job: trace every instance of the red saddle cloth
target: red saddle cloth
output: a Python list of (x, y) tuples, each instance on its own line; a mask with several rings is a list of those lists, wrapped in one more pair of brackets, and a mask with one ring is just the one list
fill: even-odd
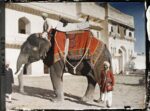
[(64, 57), (65, 51), (65, 43), (67, 38), (69, 38), (69, 47), (68, 56), (66, 56), (70, 59), (76, 60), (80, 60), (83, 56), (85, 53), (87, 49), (88, 51), (84, 57), (84, 59), (92, 59), (90, 58), (94, 56), (94, 57), (91, 62), (93, 62), (93, 65), (96, 61), (95, 60), (97, 59), (99, 54), (98, 53), (100, 52), (100, 48), (102, 48), (103, 43), (99, 40), (97, 38), (93, 37), (92, 33), (88, 30), (84, 30), (86, 31), (83, 31), (75, 33), (67, 34), (63, 32), (56, 31), (54, 39), (55, 39), (54, 50), (54, 63), (58, 61), (59, 60)]

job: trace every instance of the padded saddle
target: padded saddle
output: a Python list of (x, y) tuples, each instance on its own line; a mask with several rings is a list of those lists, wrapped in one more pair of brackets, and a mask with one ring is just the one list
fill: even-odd
[(90, 26), (88, 22), (74, 23), (68, 23), (64, 25), (64, 23), (60, 22), (59, 22), (58, 26), (57, 24), (56, 30), (63, 32), (67, 32), (65, 33), (71, 32), (84, 30), (88, 30)]

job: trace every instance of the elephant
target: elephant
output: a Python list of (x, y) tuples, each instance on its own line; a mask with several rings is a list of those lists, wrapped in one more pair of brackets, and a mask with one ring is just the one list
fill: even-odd
[[(81, 99), (83, 101), (88, 101), (93, 99), (93, 95), (95, 88), (95, 87), (98, 82), (99, 76), (96, 77), (95, 74), (100, 75), (101, 70), (100, 69), (102, 66), (103, 68), (103, 62), (105, 61), (109, 61), (111, 65), (111, 55), (106, 45), (103, 43), (104, 44), (104, 48), (102, 50), (101, 56), (99, 57), (98, 58), (94, 67), (93, 67), (89, 64), (90, 60), (91, 59), (83, 59), (80, 64), (77, 68), (77, 70), (76, 74), (74, 74), (72, 67), (71, 68), (69, 64), (65, 64), (64, 60), (62, 59), (52, 64), (50, 64), (54, 55), (53, 53), (54, 47), (54, 36), (57, 31), (58, 30), (53, 29), (53, 30), (50, 34), (50, 41), (49, 41), (46, 39), (41, 37), (41, 35), (37, 33), (31, 34), (23, 44), (22, 43), (21, 50), (19, 56), (17, 60), (17, 70), (16, 72), (17, 74), (20, 69), (21, 71), (21, 67), (27, 68), (28, 65), (41, 59), (43, 60), (44, 64), (46, 64), (50, 69), (50, 76), (52, 83), (53, 89), (56, 96), (51, 100), (56, 101), (62, 101), (64, 100), (63, 83), (63, 75), (66, 71), (74, 75), (79, 75), (84, 76), (87, 78), (87, 83), (88, 83), (86, 91), (84, 95)], [(23, 87), (23, 77), (21, 72), (19, 79), (21, 85), (20, 86), (20, 91), (24, 92)], [(78, 63), (80, 61), (78, 60), (74, 60), (68, 59), (69, 62), (74, 65)]]

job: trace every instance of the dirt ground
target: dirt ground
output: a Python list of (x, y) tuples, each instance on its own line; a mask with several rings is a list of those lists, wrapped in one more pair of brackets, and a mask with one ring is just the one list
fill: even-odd
[[(69, 74), (64, 76), (64, 90), (65, 100), (62, 102), (55, 103), (51, 102), (49, 98), (53, 95), (52, 83), (51, 82), (49, 75), (37, 77), (27, 76), (24, 77), (25, 85), (25, 94), (20, 94), (18, 91), (18, 81), (16, 77), (15, 80), (15, 85), (13, 86), (12, 103), (8, 103), (6, 98), (6, 107), (8, 111), (18, 109), (81, 109), (79, 110), (86, 109), (101, 109), (106, 108), (104, 103), (96, 103), (95, 101), (91, 101), (87, 103), (83, 102), (80, 101), (80, 99), (84, 94), (86, 90), (87, 85), (87, 81), (85, 77), (81, 76), (74, 76)], [(135, 108), (142, 109), (144, 108), (145, 86), (139, 84), (139, 80), (144, 76), (138, 75), (132, 75), (128, 76), (118, 75), (115, 78), (116, 82), (113, 93), (113, 102), (112, 109), (115, 108), (124, 108), (124, 106), (131, 106), (131, 108)], [(94, 100), (98, 99), (99, 97), (99, 88), (97, 84), (96, 86), (94, 96)]]

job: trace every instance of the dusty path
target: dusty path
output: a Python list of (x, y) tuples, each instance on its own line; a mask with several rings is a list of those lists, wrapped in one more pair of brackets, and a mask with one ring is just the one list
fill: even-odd
[[(17, 79), (15, 79), (14, 93), (12, 95), (13, 99), (12, 103), (10, 103), (6, 102), (7, 107), (8, 111), (11, 109), (17, 109), (19, 108), (24, 109), (22, 108), (31, 109), (100, 109), (105, 108), (105, 105), (101, 103), (97, 103), (93, 101), (86, 103), (79, 101), (80, 99), (84, 94), (87, 86), (87, 82), (85, 77), (79, 76), (66, 75), (65, 77), (64, 75), (64, 85), (65, 99), (63, 102), (55, 103), (51, 102), (49, 98), (53, 95), (52, 89), (52, 85), (50, 79), (50, 77), (48, 76), (37, 77), (25, 76), (25, 90), (26, 94), (23, 95), (19, 93), (18, 94)], [(141, 76), (115, 76), (116, 82), (114, 89), (115, 89), (113, 93), (113, 104), (112, 108), (122, 108), (129, 105), (133, 108), (140, 108), (140, 109), (144, 107), (144, 102), (145, 90), (144, 86), (140, 85), (139, 84), (139, 79), (143, 78)], [(99, 89), (98, 84), (95, 89), (94, 99), (98, 99), (99, 97)]]

